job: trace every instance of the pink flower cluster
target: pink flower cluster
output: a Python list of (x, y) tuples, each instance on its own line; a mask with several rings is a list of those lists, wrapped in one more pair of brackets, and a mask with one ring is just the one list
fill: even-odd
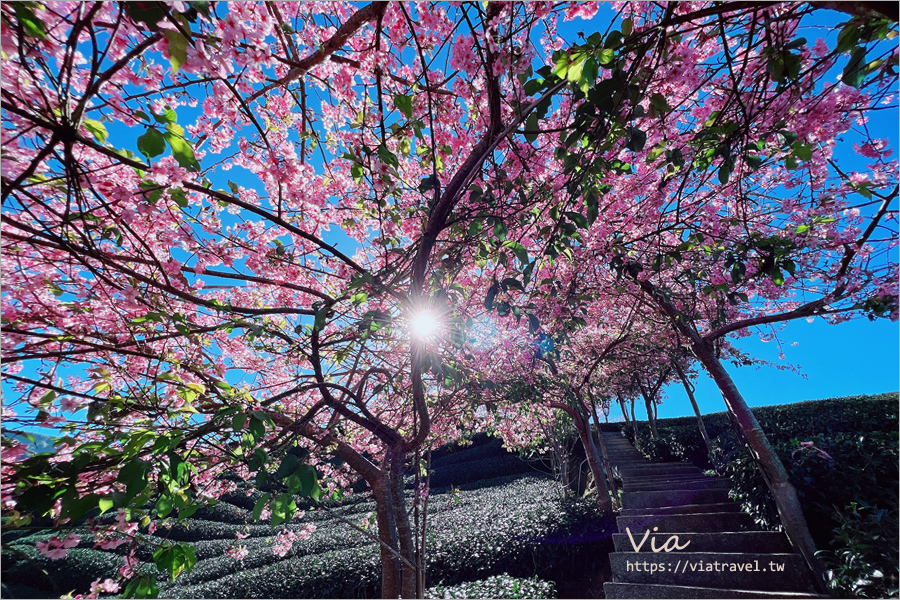
[(230, 545), (226, 550), (226, 555), (231, 557), (237, 560), (242, 560), (248, 555), (249, 551), (245, 545)]
[(307, 539), (316, 529), (315, 525), (309, 524), (296, 533), (288, 528), (282, 531), (276, 536), (275, 541), (272, 547), (272, 551), (276, 556), (283, 557), (291, 550), (294, 541)]
[(67, 554), (67, 549), (76, 548), (82, 539), (71, 532), (66, 538), (62, 539), (54, 537), (45, 542), (40, 542), (36, 543), (36, 549), (44, 555), (53, 560), (63, 559)]

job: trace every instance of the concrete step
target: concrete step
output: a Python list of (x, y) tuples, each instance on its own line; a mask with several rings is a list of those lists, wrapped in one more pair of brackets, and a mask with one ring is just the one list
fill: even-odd
[(726, 490), (730, 490), (730, 482), (723, 480), (714, 480), (683, 481), (679, 482), (667, 482), (631, 484), (627, 482), (624, 483), (625, 490), (629, 492), (642, 491), (694, 490), (719, 489)]
[(714, 513), (741, 512), (741, 506), (734, 502), (693, 504), (673, 506), (646, 508), (622, 509), (619, 516), (655, 515), (678, 514), (705, 513)]
[(676, 554), (656, 554), (626, 552), (609, 554), (614, 581), (621, 583), (692, 586), (754, 590), (783, 591), (811, 593), (812, 584), (806, 564), (799, 554), (733, 553), (684, 552)]
[(631, 531), (632, 535), (639, 535), (643, 536), (646, 530), (656, 528), (658, 533), (679, 533), (702, 532), (711, 533), (727, 531), (737, 532), (754, 528), (754, 523), (751, 517), (744, 513), (692, 513), (690, 514), (622, 516), (617, 517), (618, 533), (626, 533), (626, 528)]
[(617, 470), (622, 477), (630, 477), (651, 476), (665, 474), (701, 474), (704, 472), (693, 466), (685, 466), (662, 463), (658, 465), (650, 465), (638, 467), (618, 467)]
[(696, 481), (659, 481), (655, 483), (633, 483), (625, 482), (625, 492), (662, 492), (670, 490), (723, 490), (728, 491), (731, 487), (731, 483), (720, 479), (714, 479), (704, 480), (700, 479)]
[[(783, 532), (759, 531), (739, 532), (691, 533), (678, 534), (675, 542), (680, 546), (690, 542), (682, 551), (672, 549), (672, 552), (724, 552), (777, 553), (792, 553), (792, 548)], [(642, 546), (643, 533), (632, 532), (634, 544), (640, 546), (642, 552), (653, 552), (652, 544), (655, 539), (656, 548), (662, 548), (673, 534), (667, 533), (652, 532)], [(613, 537), (615, 552), (635, 552), (634, 546), (627, 533), (623, 534), (615, 533)]]
[(625, 491), (622, 496), (622, 501), (624, 509), (669, 506), (682, 504), (720, 503), (728, 500), (728, 490), (717, 488), (709, 489), (650, 491), (643, 491), (637, 492)]
[(682, 474), (648, 475), (623, 477), (624, 483), (650, 483), (660, 481), (685, 481), (708, 480), (713, 480), (717, 478), (695, 473), (683, 473)]
[(773, 599), (780, 598), (787, 599), (826, 598), (815, 594), (796, 592), (785, 592), (758, 590), (747, 590), (671, 585), (621, 583), (606, 582), (604, 586), (605, 597), (609, 599), (728, 599), (756, 598)]
[(618, 469), (620, 473), (635, 471), (646, 471), (650, 472), (661, 471), (681, 470), (692, 471), (701, 471), (696, 466), (683, 463), (657, 463), (645, 462), (639, 463), (635, 462), (611, 461), (611, 464)]

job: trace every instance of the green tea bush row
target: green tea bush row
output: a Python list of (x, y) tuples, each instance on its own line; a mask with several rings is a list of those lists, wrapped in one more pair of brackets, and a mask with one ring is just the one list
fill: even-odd
[(452, 445), (451, 450), (440, 454), (436, 450), (432, 455), (432, 468), (439, 468), (462, 462), (474, 461), (509, 454), (503, 447), (503, 441), (499, 438), (492, 438), (488, 437), (480, 442), (465, 446)]
[(115, 578), (120, 567), (124, 566), (124, 558), (114, 553), (86, 548), (75, 548), (68, 551), (65, 558), (53, 561), (43, 555), (32, 545), (18, 544), (11, 547), (4, 547), (2, 551), (3, 570), (2, 575), (4, 582), (34, 586), (53, 591), (63, 595), (73, 591), (82, 592), (88, 589), (93, 581), (99, 578)]
[(556, 588), (553, 582), (543, 581), (537, 578), (516, 578), (503, 574), (476, 581), (462, 583), (452, 586), (437, 586), (427, 589), (424, 598), (433, 599), (482, 598), (512, 599), (523, 598), (556, 598)]
[(359, 547), (303, 556), (290, 556), (277, 562), (260, 567), (244, 569), (235, 560), (234, 573), (193, 585), (173, 585), (160, 589), (160, 597), (179, 598), (344, 598), (373, 597), (378, 595), (380, 583), (380, 557), (374, 544)]
[[(813, 445), (802, 445), (796, 440), (776, 444), (775, 449), (784, 464), (798, 493), (813, 536), (825, 562), (830, 568), (832, 590), (841, 597), (895, 597), (897, 593), (900, 538), (898, 512), (898, 433), (886, 432), (821, 434), (804, 441)], [(748, 453), (744, 451), (729, 463), (726, 472), (732, 480), (732, 493), (754, 517), (758, 524), (774, 529), (779, 523), (776, 508), (763, 480)]]
[[(554, 482), (544, 477), (507, 476), (496, 480), (465, 485), (453, 490), (433, 493), (429, 501), (427, 579), (430, 586), (454, 586), (474, 577), (485, 578), (505, 573), (509, 576), (507, 590), (515, 589), (512, 579), (534, 575), (549, 580), (573, 575), (585, 568), (599, 568), (614, 526), (610, 517), (604, 521), (592, 505), (563, 500)], [(372, 597), (380, 592), (380, 560), (377, 546), (364, 535), (339, 522), (324, 524), (307, 540), (297, 541), (289, 555), (283, 559), (274, 556), (264, 537), (241, 540), (209, 540), (195, 544), (199, 560), (195, 569), (172, 584), (161, 582), (160, 593), (162, 597)], [(223, 554), (229, 544), (246, 544), (249, 556), (240, 561)], [(552, 597), (525, 587), (528, 597)]]
[(490, 479), (512, 474), (535, 473), (534, 467), (514, 454), (509, 454), (498, 456), (490, 456), (481, 460), (477, 460), (454, 463), (446, 466), (433, 468), (430, 480), (431, 488), (439, 488), (462, 485), (482, 480)]

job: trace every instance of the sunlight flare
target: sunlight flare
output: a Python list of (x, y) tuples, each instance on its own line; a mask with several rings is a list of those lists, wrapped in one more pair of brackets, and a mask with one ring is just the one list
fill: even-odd
[(440, 321), (436, 313), (432, 310), (420, 310), (411, 314), (409, 322), (411, 334), (419, 340), (428, 341), (434, 337), (441, 325)]

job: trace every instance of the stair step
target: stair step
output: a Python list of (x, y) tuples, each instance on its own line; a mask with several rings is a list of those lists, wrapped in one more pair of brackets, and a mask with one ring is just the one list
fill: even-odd
[(626, 528), (631, 531), (632, 535), (642, 535), (649, 529), (658, 528), (658, 533), (676, 533), (738, 531), (751, 529), (754, 523), (751, 517), (744, 513), (691, 513), (693, 514), (621, 516), (617, 518), (618, 533), (626, 533)]
[[(690, 544), (681, 551), (672, 550), (673, 553), (686, 551), (695, 552), (740, 552), (763, 553), (788, 553), (792, 551), (789, 543), (783, 532), (761, 531), (744, 531), (746, 532), (687, 533), (679, 534), (676, 543), (683, 547), (686, 541)], [(644, 535), (631, 532), (636, 544), (640, 546), (642, 552), (653, 552), (651, 542), (655, 539), (657, 548), (663, 547), (672, 534), (651, 533), (645, 543), (640, 545)], [(634, 546), (627, 534), (614, 533), (613, 540), (616, 552), (634, 552)]]
[(648, 483), (630, 484), (626, 481), (624, 486), (627, 492), (648, 491), (691, 490), (704, 490), (713, 489), (730, 490), (730, 481), (713, 479), (707, 480), (672, 482), (663, 481), (655, 483)]
[(814, 594), (798, 592), (784, 592), (760, 590), (748, 590), (671, 585), (622, 583), (606, 582), (604, 586), (605, 597), (609, 599), (708, 599), (774, 598), (792, 599), (821, 598), (825, 597)]
[(758, 590), (805, 592), (809, 593), (812, 589), (806, 564), (800, 554), (728, 553), (684, 552), (673, 555), (625, 552), (609, 554), (614, 581), (621, 583), (631, 583), (665, 585), (679, 585)]
[(741, 506), (734, 502), (690, 504), (683, 505), (647, 508), (639, 508), (623, 509), (619, 512), (621, 516), (656, 515), (678, 514), (705, 513), (718, 513), (741, 512)]
[(660, 481), (695, 481), (714, 480), (718, 478), (700, 474), (683, 473), (685, 474), (675, 474), (640, 476), (630, 477), (623, 477), (624, 483), (650, 483)]
[(623, 507), (627, 509), (667, 506), (678, 504), (720, 503), (728, 500), (728, 490), (713, 488), (714, 489), (689, 490), (641, 491), (625, 491), (622, 496)]
[(640, 470), (646, 470), (650, 471), (657, 470), (678, 469), (682, 469), (694, 471), (699, 471), (700, 469), (694, 465), (688, 463), (676, 462), (660, 462), (656, 463), (648, 462), (643, 462), (641, 463), (635, 462), (631, 463), (619, 464), (617, 465), (621, 471)]

